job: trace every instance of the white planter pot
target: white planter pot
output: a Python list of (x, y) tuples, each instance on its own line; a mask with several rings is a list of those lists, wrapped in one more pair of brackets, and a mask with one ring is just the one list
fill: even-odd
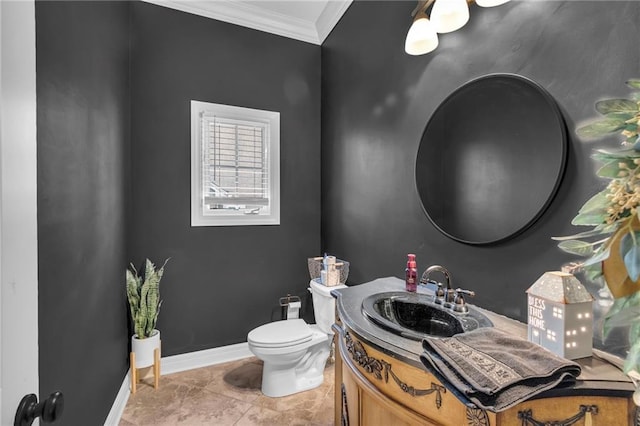
[(139, 339), (135, 333), (132, 337), (131, 342), (132, 352), (135, 352), (135, 368), (142, 368), (154, 365), (154, 349), (160, 349), (160, 331), (154, 329), (154, 334), (147, 338), (143, 339)]

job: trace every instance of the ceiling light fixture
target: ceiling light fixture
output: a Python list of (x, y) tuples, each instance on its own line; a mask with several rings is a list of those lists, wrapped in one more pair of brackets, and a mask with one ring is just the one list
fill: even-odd
[[(472, 3), (474, 0), (419, 0), (418, 4), (411, 14), (414, 18), (413, 22), (407, 34), (405, 42), (405, 52), (411, 55), (420, 55), (428, 53), (436, 49), (438, 45), (438, 33), (447, 33), (455, 31), (463, 27), (469, 21), (469, 10), (468, 3)], [(491, 7), (503, 4), (511, 0), (475, 0), (477, 5), (483, 7)], [(430, 20), (426, 11), (432, 6)]]
[(500, 5), (508, 2), (511, 0), (477, 0), (475, 1), (478, 6), (485, 7), (492, 7)]

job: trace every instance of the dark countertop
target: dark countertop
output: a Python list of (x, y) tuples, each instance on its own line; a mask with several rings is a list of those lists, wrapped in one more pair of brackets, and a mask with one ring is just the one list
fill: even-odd
[[(344, 325), (368, 343), (392, 357), (419, 368), (425, 369), (419, 357), (423, 351), (421, 342), (401, 337), (370, 322), (362, 313), (361, 307), (363, 299), (373, 294), (391, 291), (405, 291), (405, 282), (395, 277), (384, 277), (363, 284), (332, 290), (331, 294), (336, 298), (336, 307)], [(570, 393), (574, 395), (602, 394), (624, 396), (630, 396), (635, 389), (632, 382), (620, 369), (622, 362), (621, 358), (593, 349), (594, 356), (575, 360), (582, 368), (582, 372), (575, 384), (567, 388), (555, 389), (543, 393), (538, 397), (547, 397)], [(527, 325), (523, 323), (475, 306), (490, 319), (497, 328), (523, 338), (527, 339)], [(425, 286), (419, 285), (418, 293), (433, 295), (433, 291)]]

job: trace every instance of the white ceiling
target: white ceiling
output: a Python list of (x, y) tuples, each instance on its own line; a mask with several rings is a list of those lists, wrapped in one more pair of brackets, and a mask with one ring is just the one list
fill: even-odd
[(267, 0), (146, 0), (147, 2), (198, 15), (247, 27), (307, 42), (320, 45), (325, 39), (350, 5), (352, 0), (283, 0), (279, 1)]

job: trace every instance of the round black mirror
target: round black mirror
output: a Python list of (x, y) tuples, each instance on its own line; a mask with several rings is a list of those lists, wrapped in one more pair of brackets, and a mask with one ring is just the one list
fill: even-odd
[(492, 244), (518, 235), (534, 223), (546, 209), (557, 191), (564, 172), (567, 154), (566, 128), (561, 112), (550, 94), (538, 84), (521, 76), (510, 74), (493, 74), (478, 78), (460, 87), (443, 101), (429, 120), (419, 146), (416, 163), (416, 185), (426, 215), (436, 228), (449, 237), (467, 244)]

